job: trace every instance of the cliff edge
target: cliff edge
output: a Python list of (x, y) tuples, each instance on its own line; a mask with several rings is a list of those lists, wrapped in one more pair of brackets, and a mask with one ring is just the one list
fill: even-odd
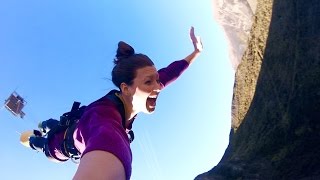
[(249, 37), (248, 46), (237, 69), (236, 73), (233, 100), (233, 117), (229, 144), (220, 162), (211, 170), (196, 177), (195, 180), (246, 179), (320, 179), (320, 68), (320, 1), (314, 0), (305, 1), (301, 0), (286, 1), (282, 0), (258, 0)]

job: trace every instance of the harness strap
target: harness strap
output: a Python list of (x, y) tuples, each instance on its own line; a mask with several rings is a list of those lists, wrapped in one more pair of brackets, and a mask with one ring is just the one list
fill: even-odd
[(124, 104), (122, 99), (119, 95), (119, 92), (116, 90), (112, 90), (107, 94), (107, 98), (114, 102), (117, 106), (117, 108), (119, 111), (122, 118), (122, 125), (124, 129), (125, 129), (128, 136), (128, 138), (130, 143), (133, 142), (134, 138), (134, 132), (130, 129), (132, 128), (132, 124), (136, 117), (136, 114), (132, 119), (132, 121), (128, 128), (126, 128), (125, 111)]
[[(78, 122), (81, 117), (82, 113), (83, 113), (86, 106), (80, 107), (80, 103), (78, 102), (74, 102), (72, 109), (70, 112), (64, 114), (60, 117), (60, 121), (61, 121), (63, 125), (67, 125), (73, 124), (65, 130), (64, 136), (64, 140), (61, 146), (62, 153), (67, 157), (72, 158), (70, 159), (76, 160), (80, 159), (81, 155), (81, 154), (74, 145), (73, 133), (76, 128)], [(126, 129), (128, 137), (130, 144), (134, 139), (134, 134), (132, 130), (131, 129), (132, 124), (131, 123), (129, 128), (128, 130), (125, 126), (125, 111), (123, 103), (120, 97), (117, 95), (118, 91), (114, 90), (112, 90), (105, 96), (96, 101), (100, 101), (106, 98), (107, 98), (112, 101), (116, 104), (122, 118), (122, 125), (124, 129)], [(134, 117), (132, 122), (134, 121), (135, 117)]]
[(55, 160), (56, 161), (57, 160), (61, 162), (67, 161), (67, 159), (61, 159), (57, 157), (55, 157), (51, 154), (49, 150), (48, 143), (46, 143), (45, 146), (44, 151), (43, 151), (47, 158), (51, 160)]
[(80, 153), (74, 145), (73, 133), (76, 127), (77, 123), (74, 123), (72, 126), (68, 127), (64, 134), (64, 140), (61, 146), (62, 153), (66, 156), (73, 159), (79, 159), (81, 155), (80, 154)]

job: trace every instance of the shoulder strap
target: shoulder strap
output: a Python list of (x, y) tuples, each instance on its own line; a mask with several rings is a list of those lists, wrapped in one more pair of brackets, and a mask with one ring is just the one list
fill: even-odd
[(49, 139), (53, 134), (58, 133), (62, 131), (66, 131), (67, 128), (77, 123), (81, 117), (85, 110), (86, 106), (80, 106), (81, 103), (75, 101), (72, 106), (71, 110), (70, 111), (65, 113), (61, 116), (60, 117), (59, 123), (52, 129), (47, 133), (48, 140)]
[(60, 125), (62, 126), (66, 126), (68, 127), (73, 124), (77, 122), (81, 117), (85, 110), (86, 106), (80, 106), (81, 103), (75, 101), (72, 106), (71, 111), (65, 113), (61, 116), (60, 117)]
[(118, 111), (119, 111), (122, 118), (122, 124), (123, 128), (127, 131), (127, 134), (130, 141), (130, 144), (134, 139), (134, 133), (131, 129), (131, 127), (130, 125), (128, 132), (126, 127), (125, 124), (126, 120), (125, 119), (125, 112), (124, 105), (120, 98), (115, 94), (120, 92), (116, 90), (113, 90), (109, 92), (105, 97), (107, 98), (116, 104)]
[(116, 90), (113, 90), (109, 92), (105, 97), (107, 98), (116, 104), (117, 108), (120, 113), (122, 120), (122, 125), (126, 130), (125, 123), (125, 111), (123, 103), (120, 98), (115, 94), (120, 92)]

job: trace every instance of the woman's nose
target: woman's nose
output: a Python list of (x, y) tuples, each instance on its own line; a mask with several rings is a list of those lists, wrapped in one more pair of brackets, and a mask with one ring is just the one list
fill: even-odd
[(155, 92), (159, 93), (161, 91), (161, 87), (160, 83), (156, 83), (154, 90)]

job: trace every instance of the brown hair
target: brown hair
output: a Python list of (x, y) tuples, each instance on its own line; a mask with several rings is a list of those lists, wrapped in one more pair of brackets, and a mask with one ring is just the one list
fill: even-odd
[(124, 82), (128, 85), (132, 85), (133, 81), (136, 76), (136, 70), (148, 66), (154, 66), (154, 64), (151, 59), (147, 56), (143, 54), (136, 54), (134, 50), (131, 46), (126, 43), (122, 41), (118, 42), (118, 47), (116, 57), (113, 61), (115, 65), (113, 69), (111, 74), (112, 76), (112, 81), (116, 87), (117, 86), (121, 91), (120, 86), (120, 84)]

